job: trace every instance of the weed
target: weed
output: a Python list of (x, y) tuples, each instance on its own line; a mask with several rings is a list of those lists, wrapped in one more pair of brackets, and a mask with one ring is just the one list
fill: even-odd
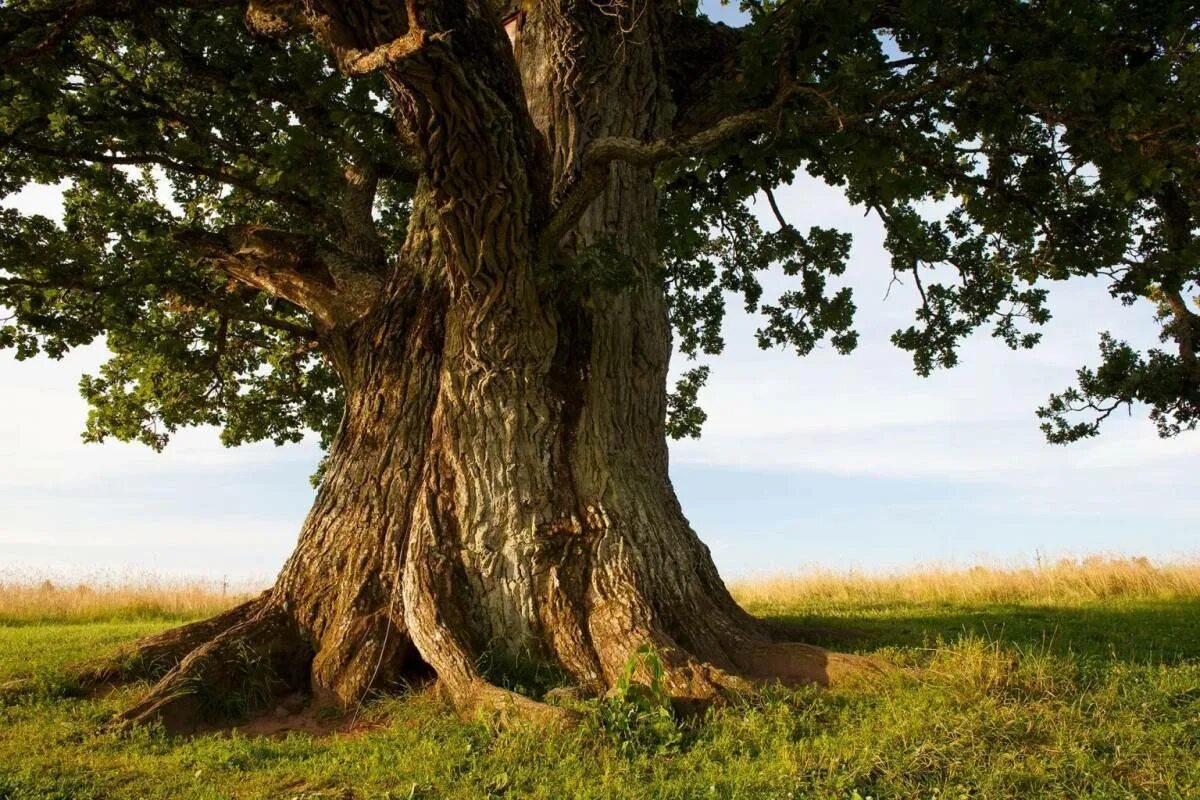
[(630, 656), (612, 692), (597, 704), (595, 720), (597, 726), (616, 746), (622, 754), (663, 753), (677, 749), (682, 740), (682, 732), (672, 709), (671, 698), (663, 683), (664, 669), (660, 655), (650, 646), (642, 646)]

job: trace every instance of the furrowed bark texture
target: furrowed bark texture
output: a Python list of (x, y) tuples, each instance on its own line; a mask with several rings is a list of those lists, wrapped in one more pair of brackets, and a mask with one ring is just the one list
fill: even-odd
[[(193, 683), (230, 672), (209, 663), (237, 646), (278, 655), (268, 660), (281, 682), (347, 705), (415, 670), (432, 670), (459, 705), (555, 716), (554, 711), (491, 686), (480, 667), (481, 659), (551, 662), (596, 693), (611, 687), (640, 646), (653, 646), (664, 660), (666, 688), (678, 698), (705, 700), (752, 677), (827, 681), (861, 665), (804, 645), (779, 644), (729, 597), (708, 552), (684, 518), (668, 477), (665, 432), (666, 377), (672, 343), (663, 284), (656, 262), (657, 195), (651, 168), (614, 162), (597, 197), (559, 242), (538, 242), (555, 208), (583, 178), (586, 148), (599, 137), (662, 138), (674, 114), (662, 48), (662, 21), (651, 12), (626, 25), (588, 0), (535, 3), (520, 23), (514, 48), (496, 19), (469, 3), (430, 4), (388, 16), (367, 4), (305, 4), (310, 23), (342, 63), (383, 65), (402, 129), (423, 164), (406, 244), (376, 309), (322, 339), (345, 384), (346, 410), (321, 487), (293, 554), (271, 592), (225, 616), (144, 643), (179, 661), (128, 718), (162, 715), (186, 699)], [(599, 248), (625, 264), (632, 280), (616, 291), (592, 285), (580, 265)]]

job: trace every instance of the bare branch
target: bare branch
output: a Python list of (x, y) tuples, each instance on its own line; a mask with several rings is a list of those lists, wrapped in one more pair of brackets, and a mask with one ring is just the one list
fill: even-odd
[(795, 231), (794, 227), (787, 221), (783, 215), (772, 190), (768, 187), (764, 187), (763, 190), (772, 211), (781, 229), (787, 231)]

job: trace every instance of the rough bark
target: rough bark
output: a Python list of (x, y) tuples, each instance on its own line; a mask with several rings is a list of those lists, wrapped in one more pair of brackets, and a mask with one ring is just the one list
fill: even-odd
[[(865, 664), (802, 645), (780, 644), (732, 599), (677, 502), (669, 479), (665, 435), (666, 376), (672, 346), (666, 301), (655, 253), (657, 198), (652, 167), (614, 161), (593, 201), (548, 252), (540, 240), (554, 210), (582, 180), (588, 144), (606, 136), (648, 141), (667, 136), (674, 113), (662, 47), (662, 19), (650, 12), (625, 25), (586, 0), (534, 3), (519, 27), (516, 59), (499, 21), (454, 4), (386, 19), (308, 3), (309, 25), (325, 35), (341, 62), (385, 70), (401, 121), (423, 164), (406, 245), (373, 311), (322, 334), (322, 345), (345, 381), (346, 411), (319, 492), (292, 555), (272, 591), (225, 615), (142, 642), (142, 652), (175, 664), (126, 719), (173, 718), (193, 708), (197, 683), (229, 687), (231, 660), (248, 647), (281, 686), (310, 689), (318, 698), (348, 705), (414, 671), (432, 671), (458, 705), (561, 719), (564, 714), (492, 686), (478, 665), (486, 655), (553, 663), (594, 693), (611, 688), (638, 647), (653, 646), (666, 664), (666, 689), (680, 699), (705, 700), (753, 679), (828, 681)], [(603, 289), (590, 283), (577, 266), (597, 247), (616, 254), (628, 267), (628, 287)]]

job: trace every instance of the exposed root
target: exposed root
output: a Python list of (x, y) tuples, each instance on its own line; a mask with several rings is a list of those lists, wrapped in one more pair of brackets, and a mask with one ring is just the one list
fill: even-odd
[[(437, 551), (409, 559), (401, 603), (354, 608), (323, 625), (324, 633), (315, 641), (303, 633), (313, 626), (298, 624), (294, 608), (271, 592), (215, 617), (143, 639), (109, 659), (82, 665), (72, 675), (84, 689), (106, 682), (161, 676), (144, 698), (114, 721), (120, 727), (158, 720), (170, 731), (196, 730), (207, 717), (243, 717), (255, 711), (276, 706), (279, 697), (290, 691), (345, 707), (359, 701), (372, 687), (390, 684), (416, 665), (433, 669), (443, 692), (461, 713), (505, 726), (524, 723), (564, 728), (578, 725), (580, 713), (530, 698), (490, 683), (479, 669), (478, 648), (467, 634), (471, 625), (451, 570), (440, 567)], [(681, 711), (692, 712), (735, 694), (752, 693), (756, 684), (779, 681), (791, 685), (809, 683), (827, 687), (879, 682), (890, 670), (870, 658), (833, 652), (808, 644), (772, 641), (770, 632), (715, 606), (689, 620), (682, 612), (663, 615), (632, 590), (613, 594), (622, 599), (603, 610), (594, 603), (577, 617), (552, 618), (564, 626), (563, 635), (547, 637), (555, 645), (568, 644), (564, 653), (548, 646), (548, 653), (582, 685), (598, 691), (625, 681), (655, 687)], [(658, 618), (672, 621), (671, 628), (659, 627)], [(589, 635), (572, 635), (577, 625)], [(640, 601), (625, 605), (626, 596)]]
[(69, 670), (70, 677), (85, 691), (102, 685), (160, 677), (171, 670), (192, 651), (255, 614), (264, 604), (265, 594), (215, 616), (168, 630), (136, 641), (110, 655), (76, 665)]
[(480, 678), (461, 686), (443, 685), (443, 689), (459, 713), (465, 716), (480, 716), (503, 727), (526, 723), (562, 729), (574, 728), (583, 718), (578, 712), (539, 701), (489, 683)]
[(264, 605), (250, 616), (197, 647), (164, 675), (143, 700), (119, 716), (115, 723), (119, 727), (159, 720), (169, 731), (183, 731), (195, 727), (205, 716), (238, 716), (267, 705), (280, 693), (307, 680), (307, 667), (312, 655), (285, 613)]
[(311, 669), (311, 691), (318, 702), (349, 706), (361, 701), (374, 689), (396, 684), (401, 680), (402, 674), (417, 671), (420, 660), (402, 619), (397, 619), (385, 609), (372, 614), (354, 615), (331, 627), (319, 644)]
[[(129, 679), (148, 664), (175, 659), (144, 699), (114, 720), (118, 728), (158, 720), (173, 733), (199, 729), (206, 718), (240, 716), (271, 706), (287, 691), (312, 691), (318, 672), (312, 653), (288, 614), (261, 598), (213, 618), (145, 639), (116, 658), (83, 666), (77, 673), (93, 682)], [(692, 713), (731, 695), (751, 692), (756, 684), (779, 681), (789, 685), (814, 684), (829, 688), (876, 683), (892, 672), (887, 666), (867, 657), (833, 652), (812, 645), (748, 636), (739, 641), (731, 664), (698, 658), (663, 635), (649, 636), (643, 647), (609, 645), (597, 654), (602, 662), (623, 664), (619, 674), (606, 675), (610, 687), (624, 676), (634, 683), (659, 686), (681, 712)], [(485, 719), (498, 726), (529, 724), (572, 729), (583, 719), (579, 712), (542, 702), (492, 684), (479, 674), (462, 643), (441, 638), (439, 687), (462, 715)], [(344, 675), (363, 687), (373, 683), (381, 656), (392, 672), (413, 646), (403, 630), (393, 630), (395, 641), (384, 641), (374, 625), (340, 636), (341, 661), (325, 660), (330, 675)]]
[[(751, 683), (725, 665), (698, 658), (661, 637), (655, 637), (651, 642), (626, 657), (626, 670), (633, 672), (630, 676), (634, 682), (650, 685), (656, 680), (679, 708), (695, 708), (719, 700), (729, 694), (745, 692), (753, 688)], [(649, 648), (658, 664), (643, 654), (644, 648)], [(662, 673), (656, 676), (656, 670)]]
[(739, 664), (747, 677), (757, 682), (779, 681), (791, 685), (809, 683), (827, 687), (844, 687), (878, 682), (891, 671), (886, 665), (868, 657), (831, 651), (812, 645), (794, 642), (779, 642), (762, 641), (747, 644), (739, 655)]
[(36, 692), (37, 688), (37, 684), (35, 680), (31, 678), (16, 678), (0, 684), (0, 704), (10, 702), (24, 696), (30, 695)]

